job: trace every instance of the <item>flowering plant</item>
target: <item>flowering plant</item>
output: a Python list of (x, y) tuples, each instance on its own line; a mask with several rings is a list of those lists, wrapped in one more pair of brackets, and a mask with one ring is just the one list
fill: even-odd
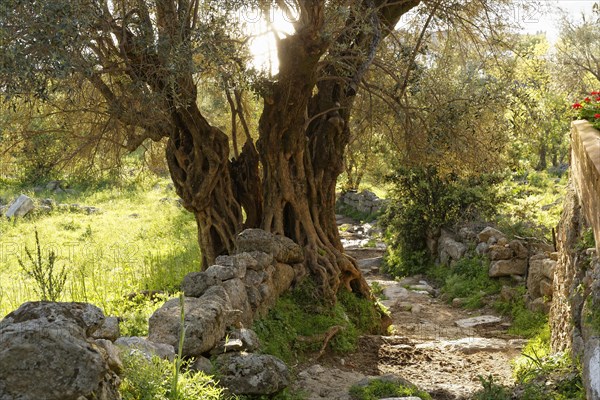
[(589, 121), (595, 128), (600, 130), (600, 91), (593, 91), (581, 101), (576, 101), (571, 105), (572, 109), (576, 111), (576, 117), (579, 119), (584, 119)]

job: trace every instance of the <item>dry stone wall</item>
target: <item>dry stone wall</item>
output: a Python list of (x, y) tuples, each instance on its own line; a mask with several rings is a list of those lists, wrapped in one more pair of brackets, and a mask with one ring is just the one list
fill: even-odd
[[(554, 294), (550, 318), (552, 333), (552, 347), (554, 351), (571, 351), (572, 356), (582, 361), (583, 377), (587, 399), (600, 400), (600, 262), (598, 258), (600, 247), (600, 135), (587, 121), (574, 121), (571, 127), (571, 177), (557, 234), (558, 260), (555, 271), (553, 288)], [(582, 233), (589, 227), (593, 229), (596, 247), (587, 249), (582, 246)]]

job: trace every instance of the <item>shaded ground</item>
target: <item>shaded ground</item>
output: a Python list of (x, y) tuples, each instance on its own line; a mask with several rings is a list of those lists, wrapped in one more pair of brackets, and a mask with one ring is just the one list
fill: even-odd
[[(390, 374), (404, 378), (430, 393), (434, 399), (468, 399), (482, 387), (478, 376), (493, 377), (496, 383), (511, 384), (511, 360), (520, 354), (524, 341), (510, 336), (505, 331), (511, 325), (499, 318), (494, 322), (474, 327), (461, 327), (455, 322), (481, 315), (482, 311), (475, 312), (452, 307), (435, 297), (435, 289), (417, 276), (397, 282), (380, 274), (376, 265), (384, 250), (369, 248), (347, 251), (358, 259), (368, 281), (378, 283), (387, 299), (382, 302), (390, 309), (393, 322), (393, 336), (365, 336), (361, 338), (356, 353), (341, 357), (328, 355), (317, 361), (309, 362), (296, 368), (298, 375), (294, 387), (303, 390), (309, 400), (331, 399), (336, 400), (350, 399), (348, 391), (351, 386), (366, 378)], [(342, 234), (352, 246), (360, 239), (355, 233), (344, 230)]]

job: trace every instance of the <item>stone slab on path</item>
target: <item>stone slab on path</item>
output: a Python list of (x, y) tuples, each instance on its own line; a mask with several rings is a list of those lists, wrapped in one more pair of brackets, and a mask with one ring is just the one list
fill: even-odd
[(432, 348), (436, 347), (446, 351), (458, 352), (466, 354), (473, 354), (479, 352), (495, 352), (504, 351), (512, 347), (508, 341), (501, 339), (493, 338), (467, 337), (455, 340), (448, 340), (436, 342), (428, 342), (417, 345), (416, 348), (424, 349), (427, 348)]
[(465, 328), (472, 328), (493, 325), (500, 323), (502, 320), (500, 317), (489, 315), (480, 316), (471, 318), (463, 319), (455, 321), (455, 323), (458, 327)]

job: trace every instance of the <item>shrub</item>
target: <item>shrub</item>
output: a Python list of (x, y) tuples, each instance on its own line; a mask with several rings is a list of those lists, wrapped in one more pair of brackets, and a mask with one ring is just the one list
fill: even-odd
[(28, 267), (21, 258), (18, 258), (18, 262), (25, 274), (34, 280), (37, 286), (35, 290), (43, 301), (58, 301), (62, 294), (66, 283), (67, 273), (64, 266), (59, 270), (55, 270), (56, 254), (54, 251), (49, 251), (47, 261), (43, 260), (41, 247), (37, 228), (35, 234), (36, 253), (35, 258), (26, 246), (25, 251), (30, 264)]
[(454, 173), (442, 173), (434, 166), (427, 167), (401, 168), (387, 178), (392, 187), (389, 193), (391, 202), (381, 221), (387, 229), (386, 239), (391, 250), (386, 258), (386, 272), (399, 276), (425, 272), (432, 263), (427, 247), (427, 239), (436, 237), (441, 227), (453, 225), (466, 220), (489, 216), (494, 213), (498, 200), (495, 185), (501, 180), (495, 175), (485, 175), (462, 177)]

